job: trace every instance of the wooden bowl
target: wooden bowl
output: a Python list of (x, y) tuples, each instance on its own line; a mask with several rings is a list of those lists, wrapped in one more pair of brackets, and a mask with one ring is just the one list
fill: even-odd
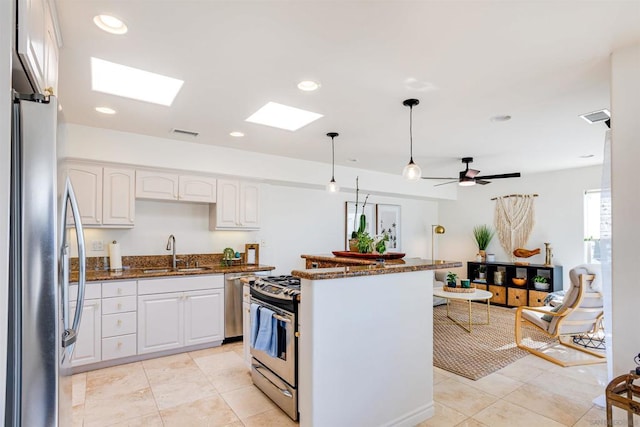
[(512, 278), (512, 280), (513, 284), (518, 286), (522, 286), (526, 284), (526, 278), (519, 278), (515, 277), (517, 278)]

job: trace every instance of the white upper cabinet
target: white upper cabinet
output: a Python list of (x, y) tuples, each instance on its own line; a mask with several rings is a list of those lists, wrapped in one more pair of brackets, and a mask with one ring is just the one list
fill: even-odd
[(31, 82), (38, 93), (57, 94), (58, 46), (56, 31), (56, 22), (55, 9), (49, 0), (17, 0), (18, 18), (17, 50)]
[(154, 171), (136, 170), (136, 189), (135, 198), (141, 198), (163, 200), (178, 200), (179, 176), (175, 174)]
[(78, 204), (82, 224), (86, 226), (102, 224), (102, 183), (102, 173), (103, 169), (101, 166), (78, 164), (69, 164), (67, 167), (67, 175), (69, 176)]
[(215, 203), (216, 199), (216, 179), (208, 177), (191, 175), (181, 175), (157, 171), (147, 170), (138, 170), (136, 173), (136, 198), (152, 199), (159, 200), (173, 200), (197, 202), (210, 203)]
[(135, 216), (134, 178), (135, 174), (134, 169), (104, 167), (97, 165), (77, 163), (69, 163), (66, 167), (66, 173), (70, 178), (78, 202), (82, 225), (90, 226), (133, 227)]
[(259, 215), (260, 193), (259, 185), (255, 183), (248, 183), (232, 180), (218, 180), (218, 192), (216, 205), (210, 207), (210, 229), (260, 229)]
[(131, 169), (127, 169), (104, 167), (103, 172), (103, 225), (133, 225), (135, 218), (135, 172)]
[(210, 203), (216, 203), (216, 179), (208, 177), (185, 175), (179, 175), (179, 200), (188, 201)]

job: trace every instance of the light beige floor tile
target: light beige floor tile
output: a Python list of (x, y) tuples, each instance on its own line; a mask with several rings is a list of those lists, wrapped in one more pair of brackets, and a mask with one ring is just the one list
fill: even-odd
[(442, 370), (443, 369), (434, 368), (434, 385), (451, 378), (451, 375), (447, 372), (447, 374), (442, 373), (447, 371)]
[(211, 397), (188, 403), (171, 408), (162, 410), (160, 412), (165, 427), (201, 426), (214, 427), (231, 425), (240, 421), (231, 408), (227, 404), (218, 394)]
[(189, 355), (185, 354), (176, 355), (155, 359), (147, 360), (143, 362), (143, 366), (150, 384), (151, 385), (164, 382), (180, 382), (183, 378), (202, 377), (202, 372), (198, 366)]
[(110, 425), (109, 427), (163, 427), (162, 419), (157, 411), (156, 413), (130, 419), (125, 421)]
[(92, 396), (97, 396), (106, 395), (115, 396), (121, 394), (144, 389), (149, 387), (149, 383), (141, 363), (135, 363), (123, 365), (87, 372), (86, 393), (85, 400)]
[(504, 398), (504, 400), (523, 407), (565, 425), (573, 425), (591, 408), (591, 404), (584, 401), (571, 399), (570, 396), (561, 395), (553, 392), (548, 389), (542, 389), (536, 386), (530, 384), (526, 384)]
[(147, 374), (150, 371), (160, 371), (168, 369), (178, 369), (190, 366), (195, 366), (193, 360), (188, 353), (177, 354), (168, 356), (145, 360), (141, 362)]
[(199, 368), (206, 374), (210, 375), (217, 372), (229, 369), (240, 368), (247, 368), (241, 356), (231, 350), (226, 352), (218, 353), (194, 359)]
[(247, 427), (293, 427), (299, 424), (295, 422), (279, 409), (274, 409), (242, 419), (242, 423)]
[(604, 387), (592, 385), (585, 382), (576, 380), (572, 378), (552, 372), (544, 373), (529, 381), (529, 383), (545, 390), (548, 390), (560, 395), (568, 396), (575, 400), (590, 402), (596, 397), (604, 393)]
[(200, 358), (222, 353), (227, 352), (233, 351), (234, 347), (230, 345), (220, 345), (222, 346), (213, 347), (200, 350), (193, 351), (188, 353), (194, 360)]
[(163, 381), (151, 381), (151, 387), (157, 406), (161, 410), (192, 402), (217, 395), (216, 389), (204, 375), (191, 374), (180, 377), (175, 375), (171, 380)]
[(241, 419), (247, 418), (251, 416), (277, 408), (275, 404), (255, 386), (251, 386), (221, 394), (222, 397), (238, 416)]
[(84, 409), (84, 404), (79, 404), (81, 405), (77, 405), (73, 406), (72, 413), (72, 426), (75, 427), (79, 427), (83, 426), (84, 414), (85, 410)]
[(598, 386), (605, 387), (608, 385), (607, 368), (606, 363), (600, 364), (568, 367), (556, 366), (550, 371), (561, 375), (566, 376), (585, 383)]
[(462, 377), (456, 377), (456, 380), (464, 384), (471, 386), (498, 397), (503, 397), (522, 386), (524, 383), (520, 381), (498, 373), (494, 373), (475, 381)]
[(473, 416), (475, 420), (492, 427), (514, 427), (518, 426), (545, 427), (562, 427), (563, 425), (553, 420), (526, 409), (503, 400), (500, 400)]
[[(607, 424), (606, 412), (604, 408), (593, 406), (573, 427), (583, 427), (606, 426)], [(613, 426), (627, 426), (627, 412), (614, 407), (612, 412), (613, 418)], [(634, 414), (634, 425), (638, 425), (640, 422), (640, 416)]]
[(153, 414), (157, 412), (158, 410), (150, 388), (146, 388), (141, 390), (129, 392), (124, 392), (114, 395), (107, 393), (96, 396), (88, 395), (85, 404), (85, 409), (84, 426), (105, 426), (124, 421), (137, 417)]
[(208, 378), (218, 392), (222, 393), (245, 387), (252, 385), (251, 373), (245, 365), (241, 367), (236, 367), (218, 371), (211, 373)]
[(463, 384), (455, 379), (451, 378), (434, 386), (434, 400), (450, 408), (469, 416), (473, 415), (492, 404), (497, 400), (497, 396), (489, 395), (474, 387)]
[(434, 402), (434, 406), (435, 412), (433, 417), (420, 423), (415, 427), (452, 427), (456, 425), (467, 418), (467, 416), (461, 413), (438, 402)]
[(74, 406), (84, 404), (86, 393), (86, 385), (87, 373), (80, 373), (72, 376), (72, 405)]
[(456, 425), (455, 427), (491, 427), (478, 421), (473, 418), (469, 418)]

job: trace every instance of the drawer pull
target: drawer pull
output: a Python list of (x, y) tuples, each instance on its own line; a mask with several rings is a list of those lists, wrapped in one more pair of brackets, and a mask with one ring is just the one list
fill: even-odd
[(120, 288), (117, 289), (117, 294), (120, 295), (122, 294), (122, 289)]
[(118, 348), (121, 348), (122, 346), (122, 342), (118, 342), (117, 345)]
[(121, 326), (122, 325), (122, 321), (123, 320), (119, 319), (117, 321), (117, 326)]
[(120, 303), (117, 304), (117, 308), (118, 310), (122, 309), (122, 304)]

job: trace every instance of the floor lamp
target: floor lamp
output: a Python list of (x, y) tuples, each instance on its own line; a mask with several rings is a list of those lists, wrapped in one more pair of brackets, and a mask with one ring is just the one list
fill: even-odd
[(432, 225), (432, 254), (431, 252), (432, 258), (432, 263), (435, 264), (439, 264), (444, 263), (444, 261), (438, 260), (435, 259), (434, 245), (435, 237), (436, 234), (443, 234), (445, 233), (445, 229), (443, 226), (439, 225)]

